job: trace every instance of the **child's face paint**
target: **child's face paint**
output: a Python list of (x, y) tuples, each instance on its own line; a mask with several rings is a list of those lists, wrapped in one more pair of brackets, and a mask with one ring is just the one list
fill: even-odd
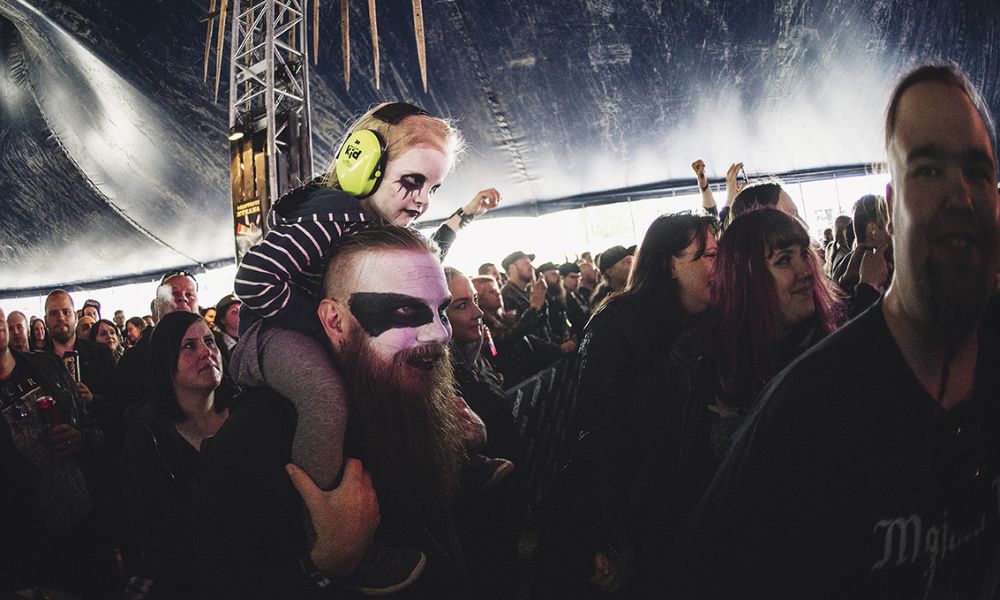
[(362, 201), (368, 209), (399, 226), (408, 226), (428, 210), (432, 197), (447, 176), (450, 165), (448, 157), (438, 148), (418, 146), (405, 152), (397, 158), (389, 157), (383, 182), (372, 196)]
[(404, 251), (373, 251), (359, 258), (355, 265), (358, 282), (348, 299), (348, 306), (354, 318), (369, 337), (372, 348), (383, 360), (391, 360), (398, 352), (431, 343), (447, 344), (451, 337), (451, 326), (445, 311), (452, 299), (444, 277), (443, 269), (436, 257), (424, 252)]

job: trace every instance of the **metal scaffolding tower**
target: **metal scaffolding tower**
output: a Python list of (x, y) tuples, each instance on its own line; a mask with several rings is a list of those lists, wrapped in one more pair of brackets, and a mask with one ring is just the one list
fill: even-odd
[(305, 7), (307, 0), (234, 0), (231, 22), (230, 100), (229, 104), (232, 196), (236, 226), (237, 261), (263, 235), (271, 203), (287, 191), (309, 181), (313, 175)]

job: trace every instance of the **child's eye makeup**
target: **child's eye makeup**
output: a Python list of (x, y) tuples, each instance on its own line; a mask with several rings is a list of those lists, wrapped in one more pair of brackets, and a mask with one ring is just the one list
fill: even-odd
[(404, 199), (408, 199), (412, 196), (419, 194), (426, 183), (426, 179), (423, 175), (417, 174), (407, 174), (409, 175), (404, 175), (396, 182), (397, 186), (397, 190), (404, 193)]

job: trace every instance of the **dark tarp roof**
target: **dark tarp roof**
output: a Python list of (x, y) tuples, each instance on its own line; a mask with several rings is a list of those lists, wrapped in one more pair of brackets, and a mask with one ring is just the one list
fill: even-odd
[[(880, 125), (885, 102), (895, 78), (916, 61), (947, 58), (963, 66), (981, 87), (994, 114), (1000, 112), (1000, 4), (994, 0), (775, 0), (590, 0), (492, 1), (424, 0), (430, 90), (422, 93), (409, 1), (378, 1), (383, 89), (375, 91), (366, 2), (351, 2), (352, 86), (343, 89), (338, 2), (321, 1), (321, 49), (311, 80), (316, 168), (323, 168), (350, 117), (383, 99), (400, 99), (420, 104), (432, 113), (456, 118), (471, 148), (440, 193), (427, 218), (440, 220), (482, 188), (494, 186), (503, 192), (505, 214), (533, 214), (557, 207), (606, 201), (692, 182), (690, 162), (701, 156), (717, 176), (733, 161), (744, 160), (750, 173), (815, 172), (880, 160)], [(207, 0), (0, 0), (0, 236), (0, 296), (19, 295), (70, 283), (117, 282), (178, 266), (223, 264), (232, 260), (233, 246), (229, 201), (225, 63), (220, 103), (213, 103), (213, 84), (201, 82)]]

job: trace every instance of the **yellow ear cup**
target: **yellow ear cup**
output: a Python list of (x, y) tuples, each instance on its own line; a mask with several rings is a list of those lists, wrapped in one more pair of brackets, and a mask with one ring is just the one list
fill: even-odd
[(360, 130), (351, 133), (345, 141), (336, 157), (336, 172), (341, 189), (351, 195), (362, 198), (368, 196), (374, 192), (380, 182), (384, 168), (385, 148), (383, 140), (376, 132), (369, 130)]

